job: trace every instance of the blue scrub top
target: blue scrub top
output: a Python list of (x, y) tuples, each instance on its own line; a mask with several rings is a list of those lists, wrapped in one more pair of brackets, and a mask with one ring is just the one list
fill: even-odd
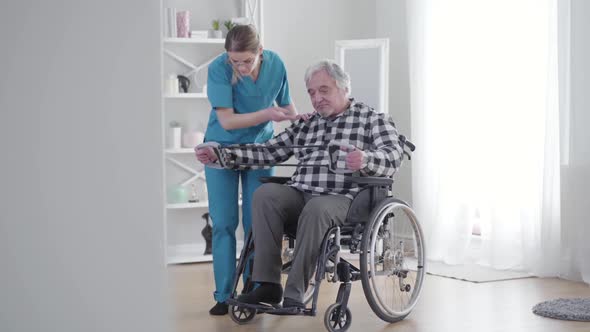
[(207, 94), (212, 107), (205, 137), (205, 141), (214, 141), (223, 144), (246, 143), (258, 143), (265, 142), (273, 136), (273, 128), (271, 120), (251, 127), (231, 130), (225, 130), (221, 125), (217, 117), (216, 108), (233, 108), (235, 113), (243, 114), (258, 111), (272, 106), (275, 100), (280, 107), (291, 104), (286, 70), (284, 64), (277, 54), (268, 50), (263, 50), (263, 59), (257, 81), (255, 82), (249, 77), (242, 77), (233, 87), (231, 83), (232, 73), (232, 67), (229, 61), (227, 53), (222, 54), (211, 63), (208, 68)]

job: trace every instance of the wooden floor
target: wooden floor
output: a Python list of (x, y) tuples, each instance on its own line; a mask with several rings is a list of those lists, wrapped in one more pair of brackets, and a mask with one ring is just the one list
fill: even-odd
[[(409, 331), (432, 332), (450, 331), (457, 332), (475, 331), (479, 332), (494, 331), (527, 332), (590, 331), (590, 322), (577, 322), (548, 319), (533, 314), (530, 309), (539, 302), (560, 297), (590, 297), (590, 287), (586, 284), (554, 279), (531, 278), (478, 284), (441, 277), (427, 275), (420, 300), (413, 312), (403, 321), (393, 324), (388, 324), (382, 321), (372, 312), (365, 299), (360, 281), (354, 283), (350, 304), (352, 315), (352, 325), (349, 331), (388, 331), (405, 332)], [(186, 265), (173, 265), (169, 267), (171, 299), (173, 303), (175, 329), (178, 332), (215, 331), (325, 331), (323, 320), (325, 309), (334, 301), (339, 284), (323, 282), (320, 295), (317, 317), (257, 315), (249, 324), (239, 326), (233, 322), (229, 316), (213, 317), (208, 314), (208, 310), (214, 303), (212, 296), (213, 288), (213, 276), (211, 262)]]

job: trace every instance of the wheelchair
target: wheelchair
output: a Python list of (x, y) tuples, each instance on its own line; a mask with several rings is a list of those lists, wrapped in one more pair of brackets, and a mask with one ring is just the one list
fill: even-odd
[[(352, 315), (348, 302), (353, 282), (360, 280), (367, 301), (373, 312), (382, 320), (391, 323), (404, 319), (414, 308), (419, 298), (425, 275), (425, 255), (424, 236), (417, 218), (410, 206), (403, 201), (392, 196), (393, 179), (381, 177), (360, 177), (346, 176), (346, 180), (357, 184), (360, 190), (351, 203), (344, 225), (331, 227), (324, 236), (315, 268), (315, 274), (307, 288), (304, 298), (305, 309), (289, 307), (284, 309), (279, 305), (253, 304), (240, 303), (236, 300), (241, 285), (243, 294), (251, 291), (255, 286), (247, 271), (252, 271), (255, 251), (251, 230), (247, 236), (240, 255), (233, 281), (233, 291), (227, 302), (231, 319), (239, 324), (244, 324), (252, 320), (257, 314), (264, 313), (278, 315), (294, 315), (317, 316), (317, 305), (320, 286), (323, 281), (341, 283), (334, 303), (327, 308), (324, 315), (324, 325), (328, 331), (345, 331), (351, 326)], [(293, 248), (296, 240), (294, 230), (287, 230), (284, 238), (283, 263), (283, 287), (291, 264)], [(413, 144), (400, 135), (400, 139), (405, 157), (411, 158), (411, 153), (415, 148)], [(358, 267), (342, 257), (343, 249), (360, 256)], [(285, 183), (289, 178), (272, 177), (260, 179), (263, 182)]]

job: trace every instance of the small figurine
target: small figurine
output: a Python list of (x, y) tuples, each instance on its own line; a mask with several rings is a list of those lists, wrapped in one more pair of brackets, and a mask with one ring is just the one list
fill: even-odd
[(209, 213), (202, 214), (202, 218), (205, 219), (206, 223), (205, 227), (202, 229), (201, 233), (204, 238), (206, 242), (206, 246), (204, 254), (207, 255), (212, 253), (212, 227), (209, 223)]
[(183, 93), (187, 93), (190, 86), (190, 80), (188, 77), (181, 75), (177, 75), (177, 78), (179, 82), (180, 88), (181, 89)]

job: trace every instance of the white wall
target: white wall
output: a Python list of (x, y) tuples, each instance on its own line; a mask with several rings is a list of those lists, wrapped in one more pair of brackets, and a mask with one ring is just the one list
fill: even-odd
[(263, 2), (264, 26), (264, 46), (278, 53), (285, 63), (290, 83), (291, 95), (300, 112), (305, 113), (313, 111), (304, 83), (304, 74), (307, 67), (315, 62), (326, 58), (334, 59), (335, 48), (334, 41), (342, 39), (359, 39), (375, 37), (375, 0), (364, 1), (348, 0), (321, 0), (279, 1), (267, 0)]
[(0, 3), (0, 118), (0, 149), (2, 156), (0, 177), (0, 332), (51, 331), (168, 331), (164, 250), (161, 117), (160, 105), (159, 1), (4, 1)]
[(572, 268), (564, 272), (568, 278), (582, 280), (581, 272), (585, 274), (586, 282), (590, 282), (590, 265), (588, 258), (590, 254), (590, 220), (590, 206), (587, 201), (590, 196), (590, 131), (587, 127), (590, 123), (590, 96), (587, 91), (590, 84), (590, 38), (588, 32), (590, 28), (590, 3), (585, 0), (571, 0), (572, 23), (571, 28), (571, 103), (569, 164), (562, 167), (561, 191), (562, 197), (562, 235), (565, 248), (565, 257), (570, 263)]

